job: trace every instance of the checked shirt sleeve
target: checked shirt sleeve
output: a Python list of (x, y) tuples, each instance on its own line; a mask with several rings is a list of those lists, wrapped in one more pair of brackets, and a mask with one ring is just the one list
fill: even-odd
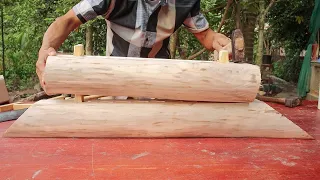
[(200, 11), (200, 0), (194, 5), (194, 6), (191, 11), (190, 11), (188, 16), (183, 23), (186, 28), (192, 33), (199, 33), (208, 29), (209, 28), (209, 24), (205, 17), (204, 16)]
[(98, 16), (104, 16), (108, 13), (110, 4), (112, 0), (83, 0), (80, 2), (72, 8), (75, 13), (82, 23), (86, 23), (87, 21), (95, 19)]

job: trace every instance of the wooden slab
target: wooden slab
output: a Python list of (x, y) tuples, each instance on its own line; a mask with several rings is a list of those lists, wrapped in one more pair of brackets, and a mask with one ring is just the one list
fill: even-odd
[(4, 78), (1, 74), (0, 76), (0, 104), (2, 104), (8, 102), (9, 102), (9, 98), (8, 91), (6, 87)]
[(48, 57), (44, 74), (44, 79), (46, 83), (45, 89), (47, 94), (67, 94), (117, 96), (144, 97), (163, 99), (194, 101), (227, 102), (252, 102), (255, 98), (259, 88), (261, 80), (260, 70), (258, 66), (247, 64), (239, 64), (231, 63), (225, 64), (216, 62), (183, 60), (172, 60), (164, 59), (117, 57), (93, 56), (86, 56), (80, 57), (61, 55), (57, 56)]
[(14, 110), (13, 105), (14, 104), (7, 104), (5, 105), (0, 105), (0, 112), (5, 112)]
[(77, 103), (73, 101), (51, 100), (44, 100), (36, 103), (25, 112), (4, 134), (5, 137), (95, 137), (99, 138), (104, 137), (140, 137), (144, 138), (159, 137), (254, 137), (281, 138), (296, 138), (309, 139), (313, 138), (292, 122), (263, 102), (255, 101), (249, 104), (243, 103), (203, 103), (181, 102), (161, 102), (153, 101), (149, 102), (133, 101), (113, 101), (93, 102)]

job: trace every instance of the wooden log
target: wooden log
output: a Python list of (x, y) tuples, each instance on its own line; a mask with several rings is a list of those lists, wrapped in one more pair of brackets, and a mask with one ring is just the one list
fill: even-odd
[(44, 100), (36, 103), (25, 112), (4, 134), (5, 137), (95, 137), (99, 138), (104, 137), (139, 137), (146, 138), (155, 137), (159, 138), (170, 137), (256, 137), (279, 138), (295, 138), (309, 139), (313, 138), (292, 122), (263, 102), (257, 100), (251, 103), (199, 103), (189, 102), (125, 101), (114, 101), (92, 102), (77, 103), (73, 101), (53, 100)]
[(107, 57), (85, 56), (81, 57), (67, 56), (50, 56), (47, 61), (44, 76), (46, 83), (46, 92), (49, 94), (57, 94), (61, 93), (70, 94), (91, 94), (109, 96), (119, 96), (142, 97), (177, 100), (196, 101), (229, 102), (252, 102), (255, 98), (258, 91), (261, 79), (260, 70), (258, 66), (247, 64), (238, 64), (232, 63), (224, 64), (216, 62), (206, 61), (196, 61), (157, 59), (129, 58), (117, 57)]

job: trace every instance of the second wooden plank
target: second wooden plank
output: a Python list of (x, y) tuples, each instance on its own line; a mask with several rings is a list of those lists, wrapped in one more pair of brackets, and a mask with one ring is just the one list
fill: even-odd
[(203, 103), (181, 102), (161, 102), (153, 101), (149, 102), (133, 101), (113, 101), (93, 102), (77, 103), (72, 101), (54, 100), (45, 100), (36, 103), (29, 109), (3, 134), (7, 137), (142, 137), (146, 138), (155, 137), (258, 137), (281, 138), (299, 138), (308, 139), (313, 138), (292, 122), (263, 102), (255, 101), (249, 104), (245, 103)]

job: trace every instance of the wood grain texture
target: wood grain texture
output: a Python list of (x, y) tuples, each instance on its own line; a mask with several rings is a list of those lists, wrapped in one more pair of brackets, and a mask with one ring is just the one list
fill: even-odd
[(50, 100), (44, 100), (36, 103), (23, 114), (4, 134), (5, 137), (95, 137), (99, 138), (104, 137), (143, 137), (141, 138), (164, 137), (256, 137), (279, 138), (298, 138), (309, 139), (313, 138), (292, 122), (263, 102), (257, 100), (249, 104), (243, 103), (203, 103), (181, 102), (162, 102), (152, 101), (148, 102), (138, 101), (113, 101), (93, 102), (77, 103), (72, 101)]
[(164, 99), (192, 101), (229, 102), (252, 102), (255, 98), (258, 91), (261, 80), (260, 69), (256, 66), (248, 64), (238, 64), (232, 63), (224, 64), (216, 62), (158, 59), (129, 58), (117, 57), (101, 57), (91, 56), (77, 57), (76, 56), (54, 56), (48, 57), (44, 77), (46, 84), (46, 92), (49, 94), (60, 94), (58, 93), (70, 94), (116, 96), (145, 97)]

